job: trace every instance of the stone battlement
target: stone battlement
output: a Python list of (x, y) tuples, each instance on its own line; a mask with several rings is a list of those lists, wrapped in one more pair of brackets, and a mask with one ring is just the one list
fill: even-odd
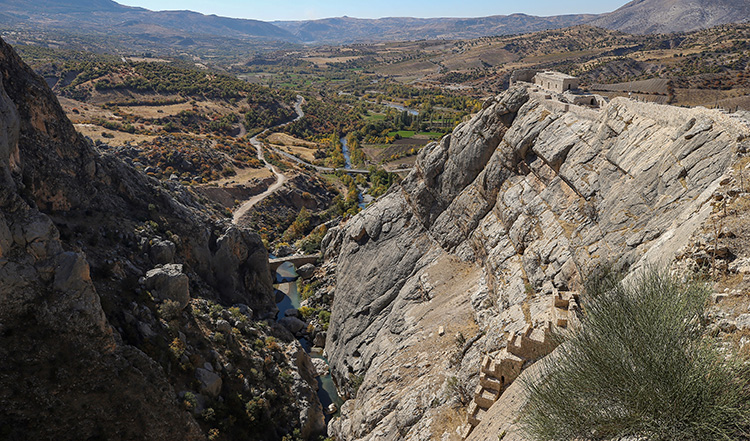
[(485, 355), (482, 361), (480, 369), (480, 380), (475, 391), (474, 398), (468, 409), (467, 424), (464, 429), (463, 438), (467, 438), (471, 432), (481, 421), (484, 415), (500, 397), (505, 389), (519, 376), (525, 367), (551, 353), (556, 345), (556, 340), (552, 336), (554, 327), (565, 328), (572, 326), (577, 326), (578, 293), (556, 291), (545, 299), (549, 305), (547, 318), (539, 328), (529, 324), (522, 333), (515, 333), (508, 339), (506, 347), (495, 356)]

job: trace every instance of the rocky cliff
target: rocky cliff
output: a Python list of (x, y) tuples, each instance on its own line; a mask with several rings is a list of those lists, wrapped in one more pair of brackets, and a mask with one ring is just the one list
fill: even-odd
[(208, 433), (220, 437), (242, 436), (247, 439), (278, 438), (298, 427), (305, 435), (321, 431), (324, 424), (311, 364), (292, 335), (261, 320), (274, 315), (276, 309), (267, 253), (258, 234), (237, 227), (204, 205), (189, 188), (150, 179), (116, 158), (99, 152), (73, 129), (49, 88), (0, 39), (0, 343), (0, 439), (204, 439)]
[[(341, 418), (333, 421), (328, 429), (342, 440), (397, 440), (460, 439), (484, 357), (523, 352), (523, 344), (551, 325), (564, 325), (565, 321), (550, 319), (563, 294), (578, 291), (581, 275), (600, 261), (632, 269), (649, 262), (665, 262), (672, 258), (711, 213), (710, 199), (750, 135), (747, 121), (715, 111), (677, 108), (617, 99), (597, 110), (561, 105), (518, 87), (490, 100), (478, 115), (420, 153), (415, 169), (400, 185), (344, 225), (331, 231), (324, 241), (326, 256), (339, 259), (333, 312), (326, 347), (335, 379), (352, 398), (343, 406)], [(520, 361), (525, 366), (547, 352), (531, 348)]]

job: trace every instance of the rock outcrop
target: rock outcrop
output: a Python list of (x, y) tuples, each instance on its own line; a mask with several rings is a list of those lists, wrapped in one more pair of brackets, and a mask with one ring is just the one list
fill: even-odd
[[(266, 251), (258, 234), (233, 226), (229, 220), (202, 204), (192, 190), (172, 182), (162, 183), (144, 175), (111, 154), (102, 153), (76, 132), (42, 78), (35, 75), (5, 42), (0, 39), (0, 439), (110, 439), (203, 440), (220, 420), (200, 417), (202, 410), (223, 412), (222, 429), (243, 439), (278, 439), (298, 428), (311, 435), (322, 432), (323, 412), (315, 394), (316, 379), (298, 372), (306, 354), (287, 332), (250, 321), (272, 317), (277, 313)], [(292, 358), (285, 350), (302, 352)], [(293, 386), (296, 396), (285, 394)]]
[(530, 97), (524, 88), (514, 88), (488, 102), (477, 116), (419, 154), (415, 170), (398, 186), (346, 224), (331, 231), (324, 241), (326, 257), (338, 256), (337, 284), (326, 348), (332, 373), (339, 386), (353, 398), (343, 405), (341, 417), (330, 424), (330, 432), (341, 440), (405, 439), (459, 439), (467, 410), (455, 411), (455, 403), (467, 404), (478, 381), (483, 356), (496, 358), (513, 335), (548, 326), (546, 316), (553, 294), (580, 289), (580, 275), (597, 263), (608, 261), (625, 268), (670, 260), (711, 212), (710, 198), (735, 158), (736, 150), (750, 135), (746, 121), (715, 111), (669, 107), (616, 99), (599, 112), (570, 105), (567, 110), (541, 97)]
[(724, 24), (737, 23), (744, 23), (750, 20), (750, 5), (742, 0), (634, 0), (614, 11), (601, 15), (588, 23), (595, 26), (618, 30), (626, 33), (647, 34), (686, 32), (702, 29), (706, 29)]
[[(28, 124), (37, 125), (55, 137), (66, 138), (40, 113), (47, 108), (19, 108), (14, 93), (28, 71), (15, 77), (11, 69), (21, 64), (5, 45), (0, 42), (0, 196), (0, 401), (3, 439), (87, 439), (96, 438), (119, 439), (204, 439), (195, 421), (177, 405), (174, 392), (156, 363), (134, 348), (119, 346), (106, 318), (91, 277), (89, 264), (82, 253), (65, 250), (53, 222), (18, 194), (27, 194), (30, 185), (19, 179), (24, 169), (24, 155), (30, 133), (25, 129)], [(33, 88), (29, 91), (38, 98), (42, 92)], [(45, 106), (42, 100), (35, 106)]]
[(159, 300), (163, 301), (170, 300), (178, 303), (180, 310), (184, 309), (190, 302), (189, 284), (189, 279), (182, 271), (182, 265), (174, 264), (169, 264), (162, 267), (153, 269), (146, 273), (145, 282), (146, 289), (152, 290)]

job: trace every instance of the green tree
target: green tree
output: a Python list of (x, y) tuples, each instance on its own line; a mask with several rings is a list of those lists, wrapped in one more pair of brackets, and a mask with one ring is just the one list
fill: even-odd
[(550, 358), (543, 360), (541, 379), (525, 381), (530, 396), (522, 418), (526, 431), (538, 440), (572, 440), (615, 439), (632, 436), (653, 440), (724, 440), (747, 439), (750, 420), (747, 381), (728, 359), (702, 338), (707, 289), (703, 283), (681, 283), (653, 269), (624, 284), (614, 272), (604, 272), (603, 276), (589, 278), (583, 299), (584, 313), (580, 328)]

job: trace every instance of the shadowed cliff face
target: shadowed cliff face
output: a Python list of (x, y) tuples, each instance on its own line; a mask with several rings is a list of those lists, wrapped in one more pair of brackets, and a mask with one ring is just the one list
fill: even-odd
[[(267, 269), (267, 254), (258, 235), (228, 227), (228, 222), (206, 214), (206, 209), (180, 185), (159, 183), (125, 166), (114, 157), (101, 155), (78, 134), (65, 116), (55, 97), (43, 81), (25, 66), (9, 46), (3, 43), (0, 47), (0, 65), (7, 95), (18, 111), (20, 146), (11, 157), (10, 168), (14, 170), (21, 194), (29, 204), (49, 215), (66, 236), (90, 230), (88, 235), (83, 234), (85, 241), (96, 245), (84, 247), (95, 267), (117, 256), (111, 246), (98, 246), (108, 234), (116, 231), (118, 243), (112, 244), (115, 248), (126, 247), (140, 238), (129, 236), (127, 232), (149, 220), (159, 222), (162, 237), (167, 230), (177, 235), (177, 251), (187, 268), (217, 291), (221, 300), (227, 303), (245, 303), (259, 312), (272, 312), (274, 308), (272, 281)], [(123, 267), (141, 267), (168, 262), (150, 261), (136, 262), (137, 256), (127, 258), (132, 262), (117, 262)], [(128, 256), (135, 255), (132, 248), (119, 254)]]
[[(240, 303), (246, 316), (259, 319), (276, 313), (267, 253), (257, 233), (235, 227), (201, 204), (188, 188), (154, 181), (111, 156), (103, 156), (74, 130), (49, 88), (19, 58), (10, 47), (0, 40), (0, 439), (129, 439), (180, 440), (206, 439), (203, 432), (175, 392), (196, 389), (195, 383), (208, 378), (199, 390), (210, 390), (214, 401), (237, 393), (236, 368), (226, 362), (227, 346), (215, 346), (206, 324), (216, 327), (216, 320), (189, 308), (175, 313), (169, 324), (158, 307), (163, 296), (174, 295), (183, 309), (192, 298), (194, 306), (209, 308), (202, 298), (228, 306)], [(279, 349), (275, 363), (293, 377), (292, 396), (283, 397), (283, 424), (267, 424), (257, 437), (279, 437), (302, 423), (304, 434), (319, 431), (324, 419), (313, 389), (315, 381), (304, 369), (309, 360), (291, 335), (289, 347)], [(271, 330), (257, 331), (244, 316), (241, 323), (225, 313), (223, 318), (262, 339)], [(169, 359), (169, 344), (177, 338), (193, 359)], [(233, 365), (249, 371), (248, 360), (238, 359)], [(279, 384), (278, 397), (291, 387)], [(239, 347), (231, 334), (226, 339)]]
[[(82, 156), (62, 147), (67, 143), (80, 141), (72, 130), (60, 123), (61, 111), (49, 102), (49, 95), (36, 84), (11, 50), (0, 41), (0, 228), (0, 409), (0, 437), (7, 439), (95, 438), (124, 439), (201, 439), (202, 435), (194, 422), (178, 405), (161, 369), (143, 354), (130, 348), (117, 347), (90, 276), (89, 266), (83, 254), (64, 250), (58, 231), (50, 219), (18, 194), (29, 190), (21, 181), (26, 149), (33, 143), (46, 139), (45, 147), (57, 150), (61, 157), (78, 161)], [(72, 167), (59, 170), (70, 174)]]
[[(450, 377), (456, 377), (470, 397), (477, 382), (481, 355), (499, 352), (509, 336), (531, 326), (544, 327), (545, 299), (558, 291), (578, 290), (581, 273), (598, 262), (610, 261), (627, 268), (670, 260), (711, 211), (709, 199), (733, 161), (735, 149), (750, 135), (746, 121), (704, 109), (682, 109), (617, 99), (599, 111), (577, 108), (562, 113), (542, 98), (530, 97), (525, 89), (513, 88), (488, 103), (483, 111), (441, 141), (422, 150), (415, 169), (402, 184), (325, 239), (326, 255), (338, 257), (337, 283), (327, 346), (332, 372), (340, 385), (362, 384), (354, 399), (344, 405), (342, 418), (330, 426), (339, 439), (458, 439), (456, 428), (465, 422), (465, 413), (452, 410), (460, 395)], [(470, 317), (455, 314), (460, 306), (470, 311)]]

